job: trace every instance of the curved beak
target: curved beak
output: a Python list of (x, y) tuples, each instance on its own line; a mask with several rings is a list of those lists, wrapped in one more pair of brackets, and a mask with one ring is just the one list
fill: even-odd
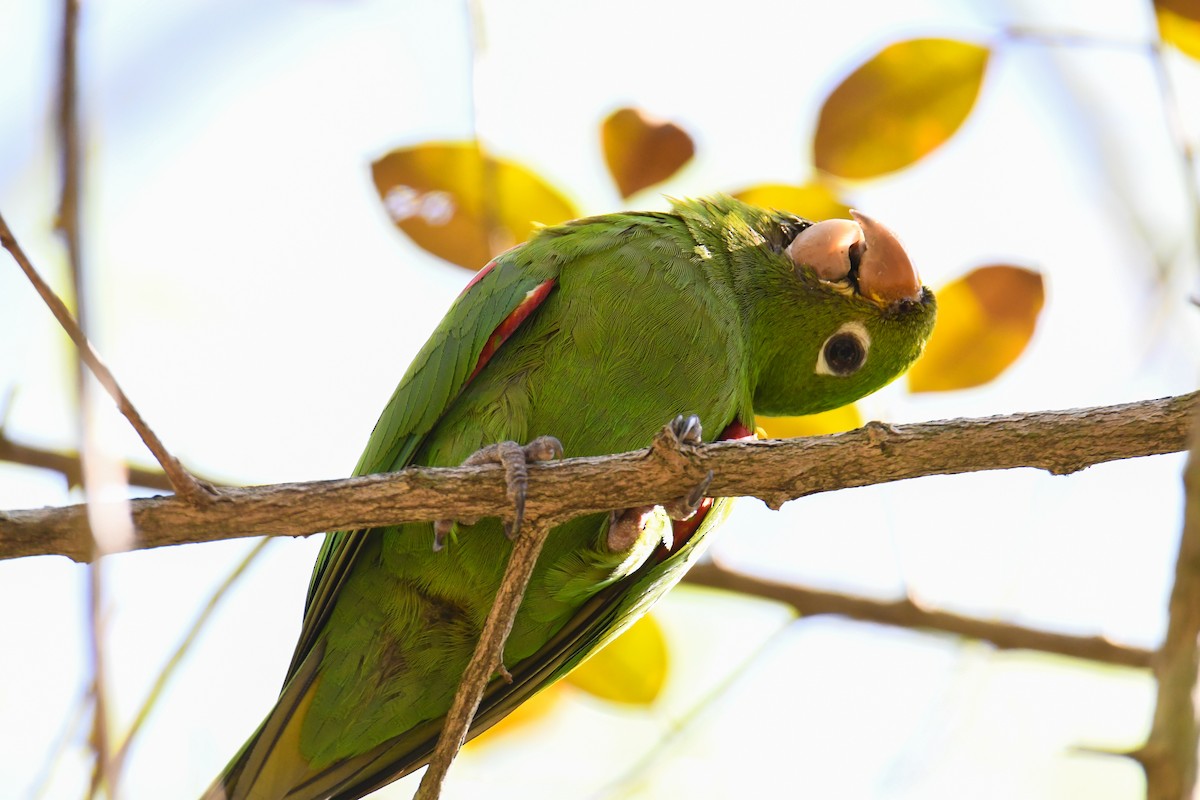
[(866, 244), (858, 270), (858, 283), (861, 294), (879, 303), (890, 304), (906, 300), (920, 300), (922, 288), (917, 272), (895, 234), (887, 227), (865, 214), (852, 210), (851, 214), (862, 229)]
[(807, 265), (824, 281), (839, 281), (846, 277), (857, 264), (865, 245), (864, 232), (859, 224), (846, 219), (830, 219), (813, 224), (796, 236), (786, 250), (794, 265)]

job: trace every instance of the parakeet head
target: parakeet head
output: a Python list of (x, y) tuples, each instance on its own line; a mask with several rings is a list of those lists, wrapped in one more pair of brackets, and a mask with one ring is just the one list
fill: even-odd
[[(894, 233), (865, 214), (852, 212), (854, 219), (813, 223), (785, 213), (764, 211), (721, 197), (731, 231), (730, 252), (737, 269), (748, 325), (750, 357), (757, 373), (753, 393), (754, 411), (766, 415), (794, 415), (815, 413), (847, 404), (884, 386), (904, 372), (921, 353), (935, 322), (936, 305), (932, 292), (921, 285), (917, 272)], [(744, 224), (730, 224), (729, 217), (744, 219)]]

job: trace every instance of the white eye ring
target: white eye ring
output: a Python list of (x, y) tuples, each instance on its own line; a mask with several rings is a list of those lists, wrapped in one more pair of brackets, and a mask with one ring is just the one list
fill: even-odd
[[(855, 373), (865, 364), (870, 350), (871, 338), (865, 326), (858, 320), (845, 323), (826, 339), (819, 350), (817, 363), (814, 370), (816, 374), (838, 377), (844, 377)], [(841, 339), (848, 336), (856, 340), (861, 350), (861, 358), (843, 363), (835, 362), (832, 366), (826, 354), (831, 342), (836, 339)]]

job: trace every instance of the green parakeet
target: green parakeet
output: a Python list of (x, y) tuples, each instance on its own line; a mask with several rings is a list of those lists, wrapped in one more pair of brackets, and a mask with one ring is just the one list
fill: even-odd
[[(610, 214), (548, 227), (492, 261), (467, 286), (413, 362), (377, 422), (355, 474), (393, 471), (412, 465), (457, 465), (488, 444), (552, 434), (568, 457), (601, 455), (646, 447), (659, 429), (679, 415), (699, 417), (705, 440), (751, 436), (756, 414), (811, 414), (850, 403), (895, 379), (918, 357), (933, 326), (936, 305), (891, 231), (866, 216), (816, 223), (721, 197), (676, 202), (670, 212)], [(330, 533), (316, 562), (296, 650), (277, 704), (205, 797), (306, 800), (361, 797), (426, 763), (500, 581), (511, 545), (498, 519), (459, 526), (440, 552), (434, 552), (434, 522)], [(699, 556), (724, 504), (719, 503), (675, 528), (662, 510), (634, 515), (630, 535), (630, 515), (591, 514), (561, 525), (548, 537), (506, 646), (504, 661), (514, 681), (492, 680), (471, 731), (478, 734), (617, 635), (669, 589)]]

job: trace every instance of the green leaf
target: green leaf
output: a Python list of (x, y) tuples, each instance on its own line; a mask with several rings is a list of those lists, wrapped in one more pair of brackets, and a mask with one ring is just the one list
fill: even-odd
[(978, 44), (946, 39), (914, 39), (889, 45), (849, 75), (827, 98), (820, 112), (814, 143), (814, 158), (818, 169), (848, 179), (872, 178), (906, 167), (936, 149), (954, 134), (967, 117), (978, 96), (990, 52)]
[(425, 250), (455, 264), (474, 270), (482, 268), (492, 257), (527, 239), (538, 224), (552, 225), (580, 216), (569, 200), (530, 169), (510, 161), (495, 158), (482, 152), (476, 142), (428, 143), (392, 151), (372, 164), (373, 181), (386, 209), (398, 228)]

